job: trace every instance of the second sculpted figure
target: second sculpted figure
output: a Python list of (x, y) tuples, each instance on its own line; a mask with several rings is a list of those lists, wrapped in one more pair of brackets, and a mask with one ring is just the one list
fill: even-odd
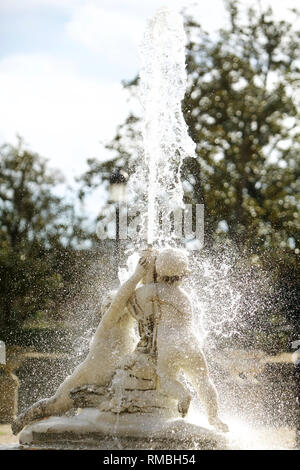
[(138, 314), (139, 323), (153, 325), (148, 346), (148, 353), (156, 354), (157, 372), (159, 380), (159, 387), (162, 392), (178, 400), (178, 409), (183, 418), (187, 414), (191, 398), (189, 391), (179, 380), (179, 375), (181, 371), (185, 373), (192, 384), (200, 400), (205, 407), (208, 417), (209, 423), (219, 430), (224, 432), (228, 431), (227, 425), (220, 420), (218, 409), (218, 398), (216, 390), (209, 376), (206, 361), (193, 328), (193, 311), (191, 302), (187, 294), (181, 286), (182, 280), (189, 275), (188, 258), (183, 250), (172, 248), (164, 248), (156, 254), (152, 253), (152, 260), (149, 260), (148, 279), (153, 281), (137, 288), (130, 300), (130, 304)]

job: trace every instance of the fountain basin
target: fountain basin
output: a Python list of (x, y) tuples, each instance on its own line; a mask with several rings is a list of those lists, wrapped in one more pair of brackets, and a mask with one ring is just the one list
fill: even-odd
[(185, 419), (177, 418), (168, 418), (160, 413), (155, 414), (141, 413), (123, 413), (119, 415), (109, 412), (102, 412), (97, 409), (83, 409), (80, 414), (72, 417), (52, 417), (26, 427), (20, 435), (20, 444), (30, 447), (53, 449), (75, 449), (124, 450), (141, 449), (149, 450), (156, 449), (176, 450), (180, 449), (205, 450), (211, 449), (218, 450), (227, 448), (226, 438), (221, 433), (190, 423)]

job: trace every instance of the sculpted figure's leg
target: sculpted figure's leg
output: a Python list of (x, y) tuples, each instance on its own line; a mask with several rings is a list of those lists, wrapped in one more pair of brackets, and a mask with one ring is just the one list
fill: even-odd
[(12, 424), (12, 432), (17, 435), (24, 427), (34, 421), (55, 415), (60, 415), (72, 409), (73, 403), (69, 396), (69, 392), (74, 388), (78, 386), (83, 385), (87, 382), (87, 378), (85, 372), (86, 363), (81, 363), (74, 371), (72, 375), (68, 376), (65, 380), (59, 387), (56, 392), (52, 397), (40, 400), (22, 413), (17, 418)]
[(192, 383), (196, 391), (199, 398), (205, 407), (208, 417), (209, 423), (218, 429), (224, 432), (228, 431), (227, 425), (221, 421), (218, 415), (219, 414), (218, 403), (218, 397), (216, 389), (209, 377), (206, 361), (201, 351), (194, 351), (194, 350), (187, 353), (189, 360), (184, 362), (184, 371)]
[(218, 399), (217, 392), (212, 382), (209, 377), (208, 372), (207, 365), (204, 357), (202, 353), (198, 352), (196, 355), (194, 351), (189, 353), (189, 360), (184, 365), (184, 371), (190, 380), (194, 387), (200, 400), (205, 407), (208, 417), (210, 418), (218, 415)]
[(178, 409), (183, 418), (187, 414), (191, 400), (191, 396), (188, 390), (184, 386), (178, 379), (180, 368), (177, 364), (177, 362), (175, 359), (175, 354), (170, 351), (169, 355), (159, 354), (158, 357), (158, 361), (157, 370), (161, 391), (169, 395), (178, 400)]

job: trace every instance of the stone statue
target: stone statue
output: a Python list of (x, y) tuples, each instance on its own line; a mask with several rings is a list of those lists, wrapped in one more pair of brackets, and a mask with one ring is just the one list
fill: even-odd
[(205, 358), (200, 348), (198, 340), (194, 333), (192, 320), (193, 314), (192, 306), (187, 294), (180, 286), (183, 278), (189, 274), (188, 261), (187, 257), (182, 250), (171, 248), (165, 248), (158, 253), (155, 265), (155, 281), (138, 288), (130, 302), (140, 314), (141, 321), (154, 324), (151, 340), (146, 346), (147, 352), (157, 356), (157, 372), (159, 379), (159, 386), (160, 390), (178, 401), (178, 409), (183, 418), (187, 414), (191, 398), (190, 393), (178, 379), (180, 371), (184, 372), (189, 378), (206, 409), (210, 424), (222, 431), (228, 431), (227, 425), (222, 422), (218, 416), (218, 402), (217, 393), (209, 377)]
[(15, 420), (12, 425), (12, 430), (14, 434), (18, 434), (24, 426), (34, 421), (42, 419), (49, 416), (62, 415), (74, 407), (74, 404), (70, 396), (70, 391), (76, 387), (82, 386), (86, 384), (96, 384), (99, 386), (107, 386), (110, 382), (114, 373), (119, 366), (120, 360), (124, 356), (134, 351), (136, 340), (134, 332), (134, 320), (125, 308), (131, 294), (134, 290), (136, 286), (146, 272), (145, 268), (148, 263), (147, 259), (142, 257), (139, 262), (134, 273), (129, 280), (122, 285), (113, 299), (105, 299), (102, 305), (102, 309), (105, 313), (97, 329), (94, 337), (87, 357), (60, 386), (54, 396), (39, 401), (30, 407)]
[[(205, 406), (210, 424), (220, 431), (225, 432), (229, 429), (218, 417), (218, 399), (216, 391), (209, 377), (206, 362), (196, 337), (193, 332), (192, 317), (192, 306), (187, 294), (180, 285), (183, 278), (189, 274), (188, 259), (184, 251), (172, 248), (166, 248), (158, 251), (150, 249), (143, 252), (134, 274), (120, 287), (105, 312), (94, 336), (88, 356), (62, 384), (53, 397), (39, 401), (17, 418), (12, 427), (14, 433), (18, 433), (26, 424), (51, 416), (61, 415), (73, 408), (97, 408), (102, 414), (102, 418), (109, 415), (132, 416), (131, 426), (140, 415), (151, 417), (157, 414), (165, 421), (171, 418), (185, 417), (188, 411), (191, 399), (190, 393), (178, 378), (180, 371), (184, 372), (190, 380), (199, 398)], [(134, 331), (135, 320), (138, 326), (139, 338), (138, 343)], [(136, 287), (141, 280), (141, 286)], [(128, 428), (128, 419), (125, 423)]]

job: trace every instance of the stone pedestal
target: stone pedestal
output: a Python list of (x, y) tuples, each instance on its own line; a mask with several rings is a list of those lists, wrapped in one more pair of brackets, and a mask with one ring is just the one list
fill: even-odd
[(96, 384), (83, 385), (71, 390), (70, 395), (75, 408), (96, 408), (100, 411), (105, 412), (111, 412), (117, 415), (133, 414), (134, 413), (146, 415), (156, 414), (160, 413), (161, 416), (175, 418), (179, 417), (177, 401), (171, 397), (164, 394), (157, 387), (158, 379), (156, 371), (156, 367), (155, 358), (137, 350), (132, 354), (125, 357), (121, 368), (116, 370), (111, 382), (108, 386), (99, 386)]
[(226, 442), (223, 435), (215, 431), (200, 427), (181, 418), (178, 411), (177, 400), (162, 393), (157, 386), (157, 377), (155, 363), (155, 358), (140, 351), (136, 351), (131, 355), (125, 358), (122, 368), (116, 370), (111, 382), (108, 386), (100, 386), (96, 384), (88, 384), (73, 389), (70, 393), (75, 409), (81, 409), (78, 415), (70, 417), (52, 417), (28, 426), (23, 430), (20, 436), (20, 443), (30, 448), (65, 449), (100, 449), (104, 450), (137, 449), (151, 450), (160, 449), (226, 449)]
[(226, 439), (223, 435), (215, 431), (203, 428), (180, 418), (176, 419), (163, 416), (161, 412), (149, 414), (137, 413), (121, 413), (120, 415), (109, 412), (102, 412), (97, 409), (85, 409), (79, 414), (73, 417), (53, 417), (32, 425), (24, 429), (20, 436), (20, 444), (30, 448), (65, 449), (78, 449), (125, 450), (139, 449), (152, 450), (165, 449), (169, 450), (190, 449), (226, 449)]

